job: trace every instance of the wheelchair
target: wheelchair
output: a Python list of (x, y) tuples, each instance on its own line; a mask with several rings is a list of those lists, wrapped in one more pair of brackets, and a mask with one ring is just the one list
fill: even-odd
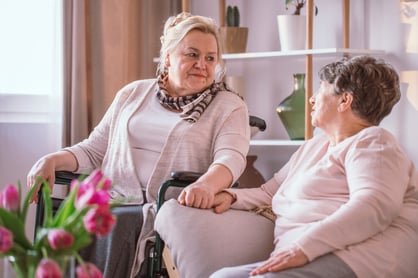
[[(155, 238), (155, 242), (147, 245), (146, 249), (147, 255), (145, 261), (141, 267), (146, 269), (141, 271), (137, 278), (141, 278), (180, 277), (173, 263), (167, 250), (164, 250), (164, 243), (157, 232)], [(183, 171), (181, 172), (172, 172), (171, 177), (160, 186), (157, 196), (157, 214), (158, 211), (166, 200), (165, 194), (170, 187), (183, 188), (197, 180), (201, 175), (201, 173)], [(72, 180), (82, 178), (80, 174), (64, 171), (57, 171), (55, 174), (56, 178), (54, 186), (63, 186), (68, 188)], [(38, 203), (36, 208), (35, 223), (35, 231), (34, 235), (36, 238), (36, 230), (43, 222), (45, 211), (43, 197), (41, 190), (38, 193)], [(249, 116), (249, 123), (251, 127), (255, 127), (262, 131), (266, 130), (266, 124), (264, 120), (255, 116)], [(57, 197), (51, 196), (52, 202), (52, 210), (54, 214), (57, 211), (63, 201), (63, 197)], [(239, 186), (239, 182), (236, 182), (233, 187)]]

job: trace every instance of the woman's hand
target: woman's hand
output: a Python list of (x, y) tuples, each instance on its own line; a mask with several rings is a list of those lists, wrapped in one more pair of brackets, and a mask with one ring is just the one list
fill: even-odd
[(214, 204), (215, 194), (230, 186), (233, 180), (232, 175), (228, 168), (220, 164), (214, 164), (209, 168), (207, 172), (203, 175), (195, 182), (183, 189), (178, 198), (178, 202), (182, 205), (184, 205), (197, 208), (206, 209), (212, 208)]
[[(78, 167), (78, 163), (76, 158), (71, 152), (67, 151), (60, 151), (46, 155), (38, 160), (32, 167), (28, 173), (27, 178), (27, 187), (30, 188), (34, 185), (38, 178), (39, 183), (37, 185), (36, 193), (39, 191), (42, 181), (46, 181), (51, 188), (51, 193), (55, 182), (55, 171), (76, 171)], [(33, 203), (33, 202), (38, 203), (38, 194), (34, 194), (30, 202)]]
[(291, 268), (303, 266), (309, 262), (308, 258), (298, 246), (294, 245), (289, 247), (281, 249), (272, 255), (270, 257), (267, 261), (253, 270), (250, 274), (251, 276), (262, 274), (269, 272), (275, 272)]
[[(50, 186), (52, 191), (53, 184), (55, 181), (55, 163), (53, 158), (49, 156), (44, 156), (35, 163), (30, 170), (27, 175), (27, 187), (30, 188), (34, 186), (36, 181), (38, 181), (37, 185), (36, 193), (38, 192), (43, 181), (46, 181)], [(34, 203), (32, 202), (38, 203), (38, 194), (34, 194), (29, 202)]]
[(235, 198), (231, 193), (224, 191), (222, 191), (215, 195), (215, 198), (213, 208), (215, 213), (222, 213), (226, 211), (230, 208), (232, 204), (235, 200)]
[(211, 190), (210, 186), (202, 182), (198, 181), (183, 189), (178, 198), (178, 202), (182, 205), (198, 208), (205, 209), (212, 208), (215, 196), (215, 191)]

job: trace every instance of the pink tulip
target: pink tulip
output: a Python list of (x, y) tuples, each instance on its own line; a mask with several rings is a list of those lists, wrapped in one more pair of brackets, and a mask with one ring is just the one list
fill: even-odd
[(95, 169), (84, 181), (83, 179), (82, 183), (87, 184), (93, 185), (95, 188), (107, 190), (110, 189), (111, 183), (111, 181), (104, 176), (100, 169)]
[(19, 210), (20, 203), (19, 197), (19, 193), (17, 189), (14, 185), (8, 184), (3, 190), (0, 194), (0, 207), (1, 207), (11, 212), (17, 213)]
[(87, 263), (77, 266), (76, 271), (77, 278), (102, 278), (103, 276), (101, 272), (94, 264), (90, 263)]
[(95, 233), (98, 236), (100, 236), (108, 234), (115, 223), (115, 217), (111, 213), (109, 206), (99, 206), (101, 207), (94, 208), (89, 210), (84, 217), (84, 225), (86, 230), (91, 233)]
[(13, 246), (13, 235), (11, 231), (3, 227), (0, 227), (0, 254), (3, 253), (5, 253), (10, 250)]
[(97, 169), (93, 171), (87, 178), (83, 180), (83, 183), (95, 185), (95, 186), (98, 185), (103, 178), (104, 177), (102, 171), (98, 169)]
[(110, 200), (110, 196), (108, 192), (104, 190), (97, 190), (97, 189), (90, 186), (85, 185), (81, 184), (80, 187), (76, 197), (75, 204), (76, 208), (83, 208), (90, 205), (106, 206), (108, 205)]
[(48, 242), (52, 249), (56, 250), (71, 247), (74, 241), (74, 238), (72, 234), (63, 229), (58, 228), (56, 229), (52, 229), (48, 232), (47, 236)]
[(36, 270), (35, 274), (35, 278), (61, 278), (63, 277), (62, 272), (58, 264), (54, 261), (50, 259), (42, 259)]

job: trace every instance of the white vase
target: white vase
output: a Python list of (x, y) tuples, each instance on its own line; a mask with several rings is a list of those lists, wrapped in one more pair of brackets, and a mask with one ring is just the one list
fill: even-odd
[(281, 51), (298, 50), (302, 49), (306, 49), (306, 16), (302, 15), (278, 15), (277, 18), (279, 36), (281, 48)]

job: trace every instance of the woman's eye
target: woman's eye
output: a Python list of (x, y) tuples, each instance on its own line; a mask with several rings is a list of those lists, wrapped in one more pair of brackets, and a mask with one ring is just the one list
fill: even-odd
[(215, 57), (213, 56), (207, 56), (206, 60), (207, 58), (207, 61), (215, 61)]
[(187, 56), (194, 58), (198, 56), (196, 53), (188, 53)]

